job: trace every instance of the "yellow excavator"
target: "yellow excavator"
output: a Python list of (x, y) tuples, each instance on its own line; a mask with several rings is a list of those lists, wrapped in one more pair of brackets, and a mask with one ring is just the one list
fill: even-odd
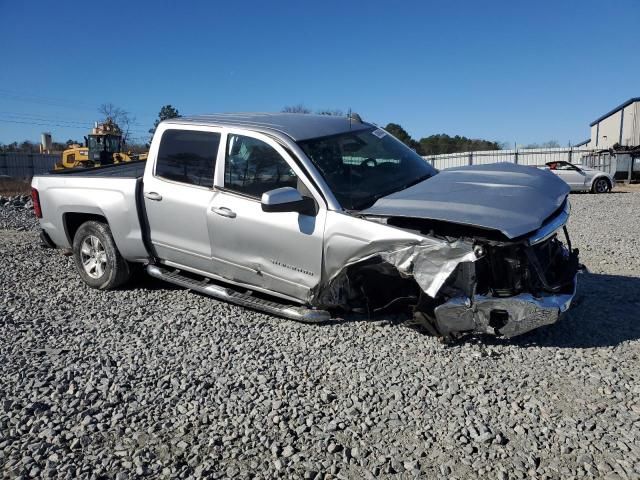
[(100, 123), (97, 122), (89, 135), (85, 137), (85, 145), (71, 144), (67, 149), (62, 152), (61, 160), (55, 164), (54, 169), (58, 170), (82, 167), (88, 168), (138, 160), (146, 160), (148, 153), (134, 154), (129, 151), (124, 151), (125, 144), (124, 143), (121, 129), (111, 118), (107, 118), (104, 122)]

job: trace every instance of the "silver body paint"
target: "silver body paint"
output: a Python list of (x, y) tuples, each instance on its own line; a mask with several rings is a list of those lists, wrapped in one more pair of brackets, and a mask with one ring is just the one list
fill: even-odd
[(433, 219), (500, 231), (510, 239), (530, 233), (541, 227), (543, 222), (562, 205), (569, 191), (568, 185), (560, 179), (540, 169), (508, 163), (496, 163), (454, 168), (444, 170), (434, 177), (411, 187), (378, 200), (372, 207), (362, 212), (363, 214)]

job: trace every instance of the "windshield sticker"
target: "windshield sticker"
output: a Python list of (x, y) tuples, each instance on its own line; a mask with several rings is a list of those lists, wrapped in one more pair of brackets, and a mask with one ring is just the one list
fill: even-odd
[(372, 132), (372, 134), (379, 138), (381, 138), (386, 135), (387, 135), (387, 132), (379, 128)]

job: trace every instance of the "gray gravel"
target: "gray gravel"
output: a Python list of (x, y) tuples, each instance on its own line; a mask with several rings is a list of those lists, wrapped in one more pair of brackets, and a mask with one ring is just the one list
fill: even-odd
[(579, 304), (562, 322), (510, 341), (490, 338), (470, 338), (451, 346), (389, 321), (355, 321), (329, 326), (309, 326), (249, 311), (144, 278), (124, 290), (106, 293), (91, 290), (80, 282), (70, 259), (57, 252), (38, 249), (36, 231), (15, 231), (34, 227), (24, 208), (0, 206), (0, 369), (0, 469), (5, 476), (69, 478), (202, 477), (372, 478), (378, 476), (445, 478), (640, 478), (640, 293), (640, 192), (603, 195), (572, 195), (573, 213), (570, 229), (590, 273), (580, 277)]
[(38, 223), (33, 213), (33, 204), (30, 197), (26, 195), (17, 195), (13, 196), (0, 196), (0, 229), (13, 229), (17, 231), (34, 230), (38, 228)]

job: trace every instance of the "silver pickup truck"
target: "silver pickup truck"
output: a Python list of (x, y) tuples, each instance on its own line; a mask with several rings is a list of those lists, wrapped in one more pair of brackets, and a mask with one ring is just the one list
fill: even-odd
[(290, 114), (227, 114), (174, 119), (162, 122), (156, 130), (147, 161), (36, 176), (32, 182), (34, 202), (45, 244), (72, 252), (80, 276), (91, 287), (108, 290), (127, 282), (134, 264), (143, 264), (150, 275), (230, 302), (305, 322), (324, 322), (345, 310), (371, 314), (393, 310), (409, 312), (428, 332), (448, 337), (464, 332), (487, 333), (509, 337), (555, 321), (568, 309), (575, 293), (579, 252), (572, 250), (565, 224), (569, 216), (568, 185), (551, 173), (536, 168), (503, 163), (450, 169), (440, 172), (384, 130), (355, 116), (343, 117)]

